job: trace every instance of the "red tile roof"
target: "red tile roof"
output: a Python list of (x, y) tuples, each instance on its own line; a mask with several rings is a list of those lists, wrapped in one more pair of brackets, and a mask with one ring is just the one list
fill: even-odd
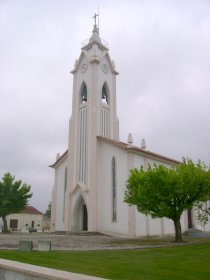
[(44, 214), (32, 206), (27, 206), (25, 209), (20, 212), (20, 213), (29, 214), (36, 214), (40, 215)]
[(136, 146), (128, 146), (128, 144), (123, 142), (114, 140), (100, 136), (97, 137), (97, 138), (102, 141), (109, 143), (120, 148), (137, 154), (141, 154), (148, 157), (153, 159), (157, 159), (169, 163), (167, 162), (171, 163), (180, 164), (181, 162), (174, 159), (169, 158), (152, 152), (138, 147)]

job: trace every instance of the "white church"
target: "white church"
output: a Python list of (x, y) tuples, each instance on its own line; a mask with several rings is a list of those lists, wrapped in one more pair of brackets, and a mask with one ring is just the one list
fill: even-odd
[[(55, 171), (52, 195), (51, 224), (51, 231), (81, 232), (80, 231), (98, 232), (112, 235), (133, 237), (138, 236), (146, 236), (170, 234), (174, 234), (174, 227), (173, 222), (167, 219), (153, 219), (138, 212), (135, 206), (128, 206), (123, 200), (130, 169), (142, 166), (146, 169), (149, 163), (155, 163), (170, 166), (179, 162), (161, 155), (148, 151), (144, 139), (140, 148), (134, 146), (131, 134), (129, 134), (127, 143), (121, 142), (119, 138), (119, 123), (116, 110), (116, 80), (117, 72), (114, 61), (110, 58), (107, 44), (100, 38), (98, 27), (95, 20), (92, 36), (82, 47), (80, 56), (76, 62), (72, 71), (73, 79), (72, 113), (69, 125), (69, 135), (68, 150), (62, 155), (57, 154), (56, 160), (51, 166)], [(195, 213), (188, 211), (183, 216), (181, 222), (183, 231), (191, 227), (199, 228), (195, 218)]]

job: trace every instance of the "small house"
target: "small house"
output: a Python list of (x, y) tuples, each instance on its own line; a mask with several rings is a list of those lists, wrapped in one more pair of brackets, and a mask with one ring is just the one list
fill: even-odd
[(6, 217), (7, 221), (8, 227), (11, 231), (33, 232), (37, 232), (35, 231), (41, 232), (42, 230), (42, 225), (43, 213), (38, 210), (32, 206), (27, 206), (25, 209), (18, 213), (14, 213), (9, 215)]

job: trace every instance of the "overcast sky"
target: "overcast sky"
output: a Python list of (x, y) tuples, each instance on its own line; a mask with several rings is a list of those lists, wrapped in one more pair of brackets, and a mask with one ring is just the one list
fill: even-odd
[(53, 163), (57, 152), (62, 153), (67, 149), (68, 129), (68, 122), (71, 115), (72, 89), (72, 71), (75, 60), (80, 56), (81, 43), (91, 36), (93, 24), (92, 17), (100, 5), (100, 36), (109, 43), (110, 55), (120, 74), (117, 78), (117, 108), (120, 125), (120, 139), (126, 142), (128, 133), (132, 133), (135, 145), (140, 146), (141, 139), (145, 137), (148, 150), (179, 160), (184, 156), (196, 161), (200, 159), (210, 165), (210, 0), (204, 0), (120, 0), (88, 1), (76, 0), (0, 0), (0, 178), (6, 172), (11, 172), (15, 177), (31, 185), (33, 194), (30, 204), (44, 212), (50, 200), (54, 173), (48, 166)]

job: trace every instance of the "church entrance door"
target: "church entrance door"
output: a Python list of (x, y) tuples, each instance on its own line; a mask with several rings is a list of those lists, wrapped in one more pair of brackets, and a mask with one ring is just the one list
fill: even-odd
[(190, 209), (187, 210), (188, 218), (188, 228), (193, 228), (192, 215), (192, 210)]
[(87, 207), (84, 200), (82, 196), (79, 197), (77, 204), (75, 208), (74, 219), (75, 230), (78, 231), (87, 231), (88, 229), (88, 214)]
[(83, 205), (83, 230), (86, 231), (88, 230), (88, 226), (87, 221), (88, 223), (87, 216), (88, 218), (87, 213), (87, 209), (86, 205)]

